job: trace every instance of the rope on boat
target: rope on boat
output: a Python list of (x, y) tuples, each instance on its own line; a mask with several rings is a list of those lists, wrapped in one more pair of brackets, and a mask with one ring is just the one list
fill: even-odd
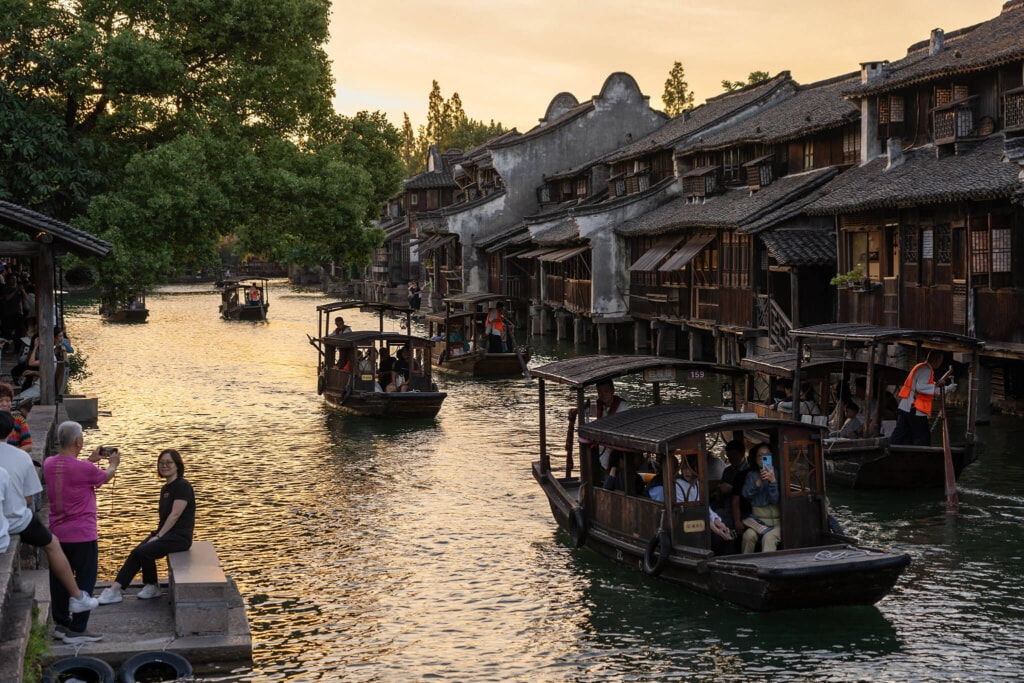
[(814, 557), (814, 561), (834, 561), (859, 557), (877, 555), (883, 555), (886, 553), (876, 552), (848, 545), (842, 550), (837, 551), (827, 550), (823, 550), (817, 553)]

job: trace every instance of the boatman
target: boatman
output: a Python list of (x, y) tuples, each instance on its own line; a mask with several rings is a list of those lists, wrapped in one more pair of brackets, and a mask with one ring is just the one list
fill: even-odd
[(498, 301), (495, 305), (488, 313), (485, 330), (488, 340), (488, 353), (503, 353), (504, 349), (502, 341), (504, 319), (503, 315), (504, 301)]
[[(896, 426), (890, 438), (891, 444), (910, 444), (918, 446), (929, 446), (931, 441), (928, 420), (931, 414), (932, 402), (936, 387), (934, 373), (942, 364), (943, 354), (940, 350), (929, 350), (926, 362), (915, 365), (911, 370), (898, 394), (900, 399)], [(951, 392), (956, 390), (956, 385), (951, 383), (946, 390)]]
[(259, 291), (255, 285), (251, 285), (248, 291), (248, 298), (250, 302), (255, 303), (259, 301)]
[[(628, 406), (625, 400), (615, 394), (613, 381), (609, 379), (600, 381), (596, 385), (598, 396), (597, 404), (590, 409), (589, 417), (598, 420), (606, 416), (613, 415), (627, 410)], [(599, 461), (606, 472), (610, 469), (612, 457), (612, 449), (606, 446), (599, 446)], [(570, 420), (575, 420), (577, 413), (577, 409), (573, 408), (569, 413)]]

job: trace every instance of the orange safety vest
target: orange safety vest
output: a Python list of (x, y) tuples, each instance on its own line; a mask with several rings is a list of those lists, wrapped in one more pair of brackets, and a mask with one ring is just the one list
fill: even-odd
[[(908, 375), (898, 395), (902, 399), (908, 398), (913, 390), (913, 379), (916, 373), (921, 367), (929, 367), (929, 383), (934, 384), (934, 373), (930, 365), (925, 361), (914, 366)], [(932, 405), (933, 395), (916, 393), (913, 403), (913, 407), (926, 415), (930, 416)]]
[(500, 335), (503, 331), (503, 317), (499, 309), (495, 308), (496, 309), (492, 309), (496, 314), (495, 320), (489, 322), (492, 327), (492, 334)]
[(259, 293), (256, 287), (252, 286), (249, 291), (249, 296), (250, 300), (255, 301), (259, 300)]

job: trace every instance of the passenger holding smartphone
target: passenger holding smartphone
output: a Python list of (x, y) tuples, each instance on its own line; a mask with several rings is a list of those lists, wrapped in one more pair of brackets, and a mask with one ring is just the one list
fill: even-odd
[(753, 553), (760, 539), (762, 551), (773, 551), (777, 549), (781, 541), (779, 493), (771, 449), (766, 442), (750, 448), (748, 460), (751, 466), (743, 486), (742, 493), (752, 506), (752, 514), (743, 521), (746, 527), (742, 540), (742, 553)]
[(151, 599), (161, 595), (155, 560), (165, 557), (170, 553), (188, 550), (192, 544), (196, 504), (193, 490), (188, 481), (183, 478), (185, 467), (180, 455), (175, 449), (165, 449), (158, 455), (157, 472), (165, 481), (160, 493), (159, 506), (159, 528), (133, 550), (120, 569), (113, 584), (102, 592), (99, 598), (99, 605), (118, 603), (122, 601), (122, 589), (128, 587), (141, 568), (144, 586), (137, 595), (137, 599)]

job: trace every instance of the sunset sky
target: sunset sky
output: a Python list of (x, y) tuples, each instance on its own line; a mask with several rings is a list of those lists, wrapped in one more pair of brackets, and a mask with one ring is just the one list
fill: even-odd
[(329, 51), (336, 80), (335, 109), (346, 115), (365, 109), (384, 111), (396, 126), (401, 126), (403, 111), (409, 113), (414, 126), (425, 123), (427, 97), (434, 79), (438, 80), (445, 98), (458, 91), (469, 117), (495, 120), (524, 131), (536, 124), (554, 95), (567, 90), (583, 101), (598, 93), (607, 75), (618, 70), (632, 74), (655, 108), (660, 109), (664, 82), (674, 61), (681, 61), (698, 102), (722, 92), (721, 79), (744, 80), (751, 70), (789, 71), (804, 84), (857, 70), (861, 61), (901, 58), (910, 44), (927, 38), (934, 27), (952, 31), (999, 15), (1004, 0), (893, 0), (872, 4), (839, 0), (510, 0), (495, 3), (485, 0), (334, 0)]

